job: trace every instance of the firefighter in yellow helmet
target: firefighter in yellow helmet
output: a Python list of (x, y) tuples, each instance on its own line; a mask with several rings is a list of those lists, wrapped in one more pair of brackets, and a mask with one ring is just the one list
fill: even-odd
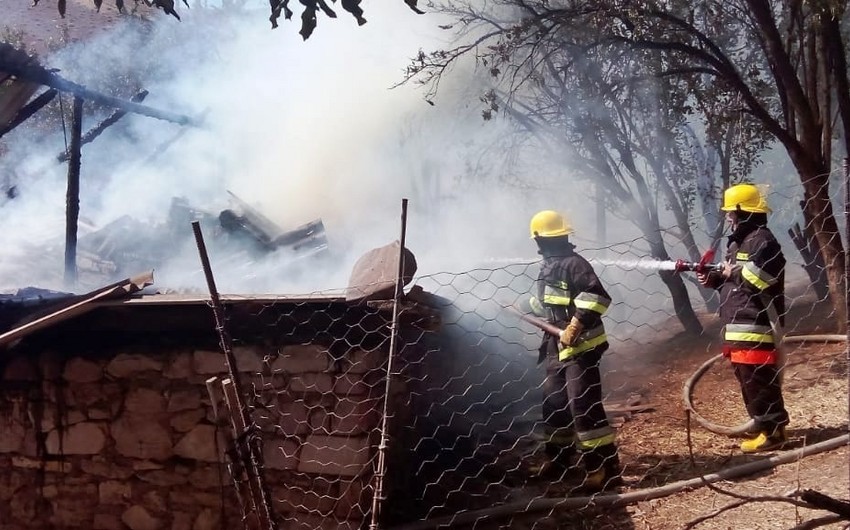
[(737, 184), (725, 190), (721, 210), (725, 212), (732, 231), (728, 239), (726, 259), (723, 271), (696, 275), (702, 285), (719, 290), (721, 320), (725, 323), (723, 352), (730, 360), (739, 383), (748, 413), (755, 423), (754, 437), (743, 442), (740, 447), (743, 452), (750, 453), (780, 448), (786, 440), (785, 426), (790, 422), (783, 398), (777, 364), (776, 338), (771, 327), (771, 312), (784, 325), (784, 270), (786, 262), (781, 247), (767, 226), (767, 215), (770, 211), (763, 190), (752, 184)]
[(599, 491), (622, 482), (614, 431), (608, 422), (603, 406), (599, 363), (608, 346), (602, 316), (612, 301), (589, 262), (577, 253), (569, 238), (573, 228), (564, 216), (555, 211), (545, 210), (534, 215), (530, 223), (530, 232), (543, 258), (537, 284), (537, 295), (530, 299), (532, 311), (563, 330), (559, 337), (546, 335), (540, 348), (539, 362), (546, 361), (543, 410), (546, 432), (547, 468), (562, 478), (569, 468), (575, 454), (586, 472), (581, 489), (588, 491)]

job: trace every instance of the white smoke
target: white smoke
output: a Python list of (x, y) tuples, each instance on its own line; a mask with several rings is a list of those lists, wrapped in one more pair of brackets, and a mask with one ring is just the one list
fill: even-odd
[[(407, 245), (416, 254), (420, 274), (472, 268), (497, 255), (534, 255), (535, 247), (528, 238), (527, 221), (536, 210), (553, 209), (569, 211), (580, 238), (593, 236), (595, 216), (588, 187), (569, 184), (568, 168), (556, 167), (527, 149), (512, 159), (506, 158), (509, 127), (503, 119), (485, 123), (481, 118), (479, 77), (470, 71), (444, 82), (435, 106), (428, 105), (414, 84), (389, 89), (401, 80), (406, 66), (419, 49), (433, 49), (443, 44), (435, 15), (416, 16), (400, 1), (368, 8), (362, 28), (346, 12), (334, 21), (321, 16), (317, 30), (305, 43), (297, 33), (296, 20), (269, 31), (266, 10), (253, 11), (241, 19), (202, 9), (184, 10), (182, 22), (157, 16), (153, 25), (121, 24), (99, 36), (42, 59), (46, 67), (60, 67), (63, 77), (107, 93), (125, 76), (136, 76), (150, 93), (144, 104), (165, 110), (204, 118), (203, 126), (182, 131), (180, 126), (142, 116), (129, 116), (83, 149), (80, 235), (125, 215), (152, 225), (163, 222), (173, 197), (185, 197), (193, 206), (215, 213), (228, 206), (229, 189), (287, 230), (320, 217), (325, 224), (333, 259), (300, 267), (286, 266), (290, 257), (278, 254), (250, 262), (209, 245), (212, 264), (221, 292), (307, 292), (345, 287), (354, 261), (366, 251), (400, 237), (401, 198), (410, 198)], [(20, 142), (5, 160), (14, 162), (21, 196), (0, 208), (0, 222), (16, 228), (0, 234), (0, 289), (10, 290), (26, 285), (61, 289), (64, 236), (65, 166), (49, 162), (65, 145), (59, 132), (36, 143)], [(156, 286), (162, 289), (203, 288), (199, 260), (188, 223), (186, 245), (169, 250), (172, 259), (156, 266)], [(168, 147), (154, 158), (150, 156), (161, 146)]]

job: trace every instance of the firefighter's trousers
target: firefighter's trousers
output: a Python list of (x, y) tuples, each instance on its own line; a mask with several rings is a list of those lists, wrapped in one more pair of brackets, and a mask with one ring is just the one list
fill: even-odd
[(774, 432), (777, 427), (788, 425), (789, 417), (784, 405), (780, 381), (775, 365), (766, 364), (760, 365), (736, 363), (732, 363), (736, 377), (739, 381), (744, 402), (748, 413), (755, 422), (755, 430), (770, 433)]
[(556, 355), (547, 355), (547, 375), (544, 385), (543, 418), (546, 425), (547, 433), (554, 433), (554, 440), (565, 440), (564, 433), (568, 433), (574, 442), (578, 440), (586, 440), (588, 436), (595, 437), (594, 433), (611, 433), (610, 435), (601, 437), (604, 441), (592, 447), (582, 448), (579, 441), (579, 448), (585, 468), (589, 471), (594, 471), (603, 467), (617, 467), (616, 446), (613, 439), (613, 432), (609, 426), (602, 402), (602, 392), (599, 363), (605, 347), (588, 351), (565, 361), (559, 361)]

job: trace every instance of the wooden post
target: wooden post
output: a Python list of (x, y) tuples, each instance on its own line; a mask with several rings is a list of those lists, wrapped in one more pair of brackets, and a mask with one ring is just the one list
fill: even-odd
[[(118, 109), (100, 123), (82, 135), (80, 145), (81, 147), (93, 141), (105, 130), (110, 126), (114, 124), (127, 114), (125, 110)], [(68, 149), (57, 155), (57, 159), (60, 163), (70, 160), (72, 150)], [(143, 101), (148, 94), (147, 90), (141, 90), (131, 98), (131, 102), (138, 102)]]
[(399, 303), (403, 295), (405, 263), (404, 261), (405, 255), (407, 216), (408, 199), (403, 197), (401, 207), (401, 225), (399, 245), (398, 268), (396, 273), (391, 326), (390, 331), (389, 346), (381, 424), (381, 435), (378, 449), (377, 464), (375, 471), (375, 489), (373, 494), (371, 514), (370, 530), (378, 530), (383, 503), (386, 499), (384, 492), (384, 479), (386, 468), (386, 457), (389, 439), (388, 423), (390, 415), (389, 404), (391, 397), (391, 387), (393, 371), (393, 361), (396, 354), (399, 316)]
[(80, 96), (75, 96), (73, 104), (72, 131), (67, 182), (66, 205), (66, 227), (64, 283), (67, 288), (73, 288), (77, 281), (76, 253), (79, 210), (82, 126), (83, 100)]
[(239, 384), (239, 373), (232, 347), (232, 341), (226, 329), (223, 307), (217, 290), (199, 221), (193, 221), (192, 226), (210, 295), (212, 308), (221, 347), (230, 377), (221, 383), (231, 419), (235, 447), (231, 459), (231, 474), (237, 489), (237, 494), (241, 497), (241, 475), (247, 475), (247, 482), (245, 490), (252, 503), (251, 511), (243, 513), (244, 523), (247, 529), (276, 530), (277, 526), (272, 513), (270, 498), (260, 467), (262, 460), (260, 441), (255, 433), (249, 431), (249, 427), (252, 423), (242, 399), (242, 391)]

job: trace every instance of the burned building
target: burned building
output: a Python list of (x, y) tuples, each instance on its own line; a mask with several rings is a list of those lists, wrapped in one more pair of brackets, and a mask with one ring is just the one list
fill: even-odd
[[(42, 528), (237, 528), (251, 518), (252, 504), (245, 496), (245, 446), (255, 444), (261, 456), (257, 463), (276, 528), (360, 528), (369, 523), (375, 498), (397, 490), (396, 478), (378, 481), (382, 436), (403, 441), (402, 425), (409, 425), (411, 384), (406, 374), (406, 358), (414, 358), (420, 334), (436, 328), (437, 312), (413, 299), (402, 299), (397, 317), (400, 340), (391, 385), (387, 381), (393, 303), (380, 299), (384, 280), (354, 294), (298, 296), (222, 296), (228, 334), (232, 337), (236, 374), (227, 367), (207, 295), (198, 294), (159, 294), (147, 287), (153, 278), (146, 273), (83, 295), (30, 289), (0, 298), (0, 436), (0, 518), (5, 529)], [(242, 432), (235, 432), (227, 389), (236, 377), (250, 422)], [(402, 457), (398, 441), (383, 454), (392, 469)], [(383, 403), (388, 394), (392, 421), (385, 422)]]
[[(0, 408), (0, 515), (4, 528), (227, 528), (240, 526), (244, 508), (226, 471), (229, 428), (221, 395), (213, 390), (228, 374), (218, 343), (206, 298), (152, 294), (92, 303), (96, 307), (14, 339), (17, 347), (3, 352)], [(250, 391), (246, 397), (263, 455), (262, 469), (279, 525), (293, 520), (306, 529), (331, 522), (338, 527), (360, 528), (370, 508), (373, 469), (381, 419), (387, 323), (386, 314), (334, 298), (225, 298), (240, 380)], [(15, 310), (7, 303), (3, 313)]]

